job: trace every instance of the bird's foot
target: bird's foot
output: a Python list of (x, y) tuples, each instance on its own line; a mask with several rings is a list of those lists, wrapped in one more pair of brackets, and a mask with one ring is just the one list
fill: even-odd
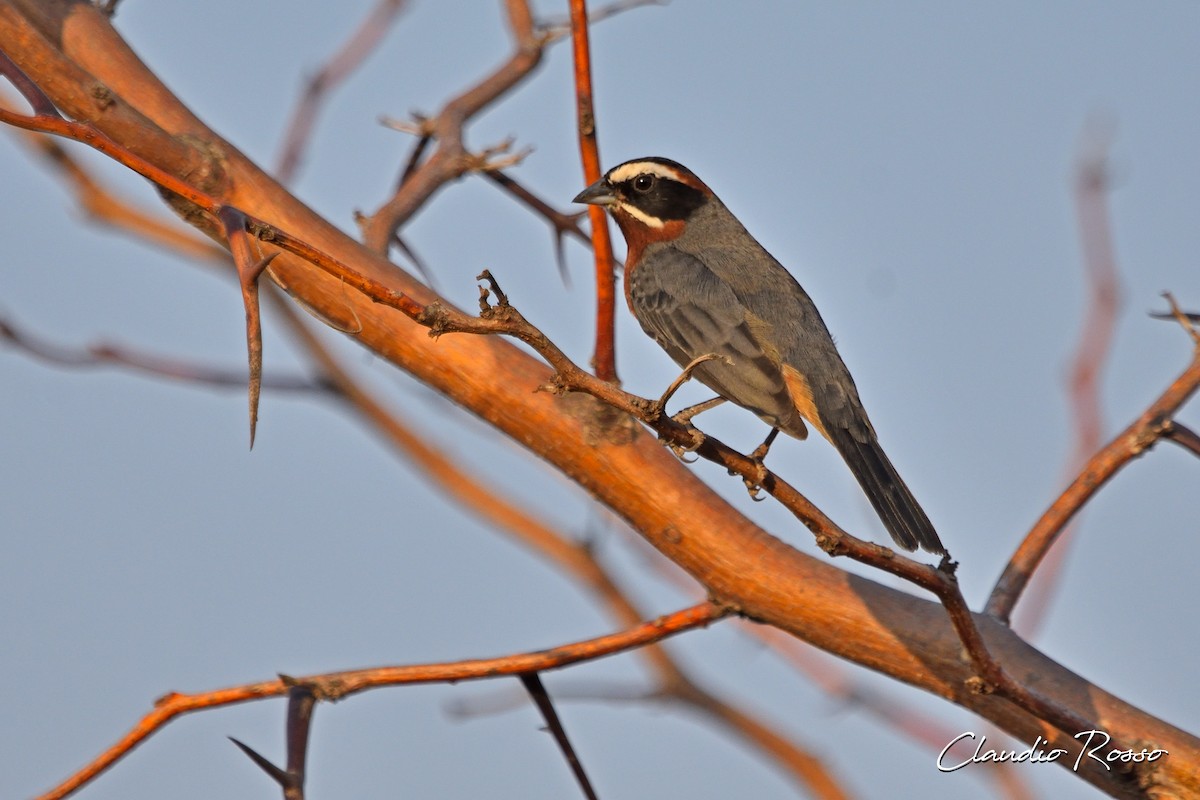
[(754, 462), (755, 467), (753, 477), (743, 476), (743, 482), (752, 500), (759, 503), (766, 498), (762, 493), (762, 484), (766, 481), (768, 473), (764, 460), (772, 444), (779, 432), (779, 428), (773, 428), (764, 441), (747, 456)]
[(704, 434), (689, 423), (685, 419), (681, 420), (677, 414), (672, 420), (685, 426), (690, 439), (687, 443), (664, 441), (664, 437), (660, 433), (659, 438), (683, 464), (691, 464), (697, 461), (699, 457), (686, 458), (687, 454), (695, 452), (704, 441)]
[(780, 428), (773, 428), (763, 442), (748, 455), (749, 458), (757, 462), (761, 466), (774, 441), (780, 432)]
[[(666, 405), (670, 399), (691, 377), (694, 370), (705, 362), (717, 359), (722, 359), (728, 362), (727, 358), (714, 353), (708, 353), (694, 359), (686, 365), (680, 374), (668, 387), (661, 397), (655, 402), (654, 406), (658, 413), (664, 413)], [(706, 409), (700, 408), (689, 415), (686, 420)], [(685, 409), (684, 413), (692, 409)]]
[(767, 498), (763, 493), (762, 483), (766, 482), (768, 472), (762, 462), (758, 460), (754, 474), (751, 476), (743, 476), (742, 480), (751, 499), (756, 502), (761, 502)]

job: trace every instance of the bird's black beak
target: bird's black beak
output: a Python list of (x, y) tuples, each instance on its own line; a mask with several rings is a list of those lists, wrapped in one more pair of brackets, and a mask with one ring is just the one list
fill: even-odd
[(616, 199), (606, 181), (602, 178), (578, 194), (573, 200), (574, 203), (605, 206), (610, 206), (616, 203)]

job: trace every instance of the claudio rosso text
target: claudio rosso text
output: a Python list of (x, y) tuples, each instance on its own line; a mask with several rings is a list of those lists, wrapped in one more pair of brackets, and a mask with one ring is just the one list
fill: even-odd
[(1092, 760), (1107, 769), (1138, 762), (1152, 762), (1169, 754), (1164, 749), (1108, 749), (1111, 735), (1101, 730), (1091, 730), (1078, 733), (1073, 737), (1081, 743), (1080, 752), (1074, 753), (1062, 748), (1051, 748), (1048, 741), (1039, 736), (1028, 748), (1011, 750), (992, 747), (985, 736), (966, 731), (952, 739), (939, 754), (937, 761), (938, 771), (953, 772), (979, 763), (1053, 763), (1069, 759), (1071, 769), (1075, 772)]

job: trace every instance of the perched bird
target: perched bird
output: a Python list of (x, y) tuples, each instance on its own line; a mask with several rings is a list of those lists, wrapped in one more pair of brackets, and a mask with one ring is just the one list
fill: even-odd
[(754, 412), (773, 428), (803, 440), (810, 424), (839, 451), (898, 546), (911, 551), (919, 546), (935, 555), (946, 552), (933, 526), (881, 448), (853, 380), (813, 302), (792, 275), (762, 247), (705, 183), (683, 165), (665, 158), (649, 157), (622, 163), (574, 198), (574, 202), (603, 206), (611, 213), (627, 241), (624, 282), (628, 306), (645, 331), (682, 367), (709, 353), (722, 357), (698, 365), (692, 375), (727, 400)]

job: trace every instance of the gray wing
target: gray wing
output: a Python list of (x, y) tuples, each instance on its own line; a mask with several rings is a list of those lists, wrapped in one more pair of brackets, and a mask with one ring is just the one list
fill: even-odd
[(719, 268), (720, 278), (738, 304), (770, 331), (770, 339), (781, 349), (780, 362), (794, 368), (807, 382), (822, 425), (845, 430), (862, 443), (873, 440), (875, 435), (861, 402), (855, 385), (815, 304), (791, 274), (751, 238), (753, 252), (748, 252), (744, 243), (736, 250), (717, 249), (709, 256)]
[(693, 376), (728, 400), (751, 410), (770, 424), (801, 438), (807, 433), (785, 386), (778, 352), (763, 342), (763, 323), (743, 305), (731, 288), (708, 268), (701, 259), (670, 247), (663, 247), (646, 254), (632, 275), (627, 275), (630, 306), (643, 329), (682, 367), (698, 357), (712, 352), (727, 359), (707, 362), (696, 369)]

